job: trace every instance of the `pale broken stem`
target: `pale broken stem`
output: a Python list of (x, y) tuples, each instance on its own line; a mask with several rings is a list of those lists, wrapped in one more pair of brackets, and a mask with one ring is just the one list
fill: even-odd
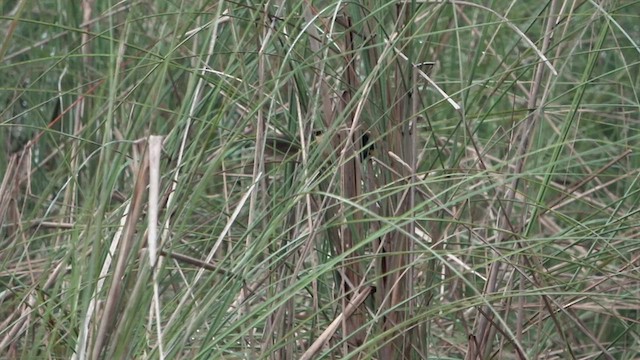
[(149, 316), (149, 323), (155, 318), (156, 322), (156, 331), (159, 359), (165, 359), (163, 343), (163, 335), (160, 307), (160, 301), (158, 281), (158, 273), (162, 262), (162, 258), (158, 256), (158, 213), (160, 185), (160, 161), (162, 149), (162, 136), (149, 136), (149, 188), (148, 211), (148, 237), (147, 241), (148, 245), (149, 263), (153, 272), (152, 280), (153, 294), (152, 309), (149, 310), (154, 316)]
[(150, 136), (149, 141), (149, 188), (148, 211), (148, 247), (149, 261), (151, 266), (154, 267), (158, 258), (158, 225), (158, 216), (160, 173), (160, 162), (162, 143), (162, 136)]

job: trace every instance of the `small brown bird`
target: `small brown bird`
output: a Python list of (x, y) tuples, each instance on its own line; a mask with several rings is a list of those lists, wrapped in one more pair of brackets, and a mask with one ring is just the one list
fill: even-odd
[[(274, 155), (287, 157), (297, 155), (301, 147), (301, 143), (296, 139), (283, 135), (278, 134), (276, 135), (267, 135), (266, 146)], [(363, 161), (369, 157), (374, 149), (374, 145), (371, 141), (370, 134), (365, 132), (361, 135), (360, 142), (360, 160)], [(314, 132), (311, 142), (310, 147), (319, 146), (323, 146), (323, 155), (329, 157), (335, 149), (330, 144), (324, 143), (324, 133), (318, 130)]]

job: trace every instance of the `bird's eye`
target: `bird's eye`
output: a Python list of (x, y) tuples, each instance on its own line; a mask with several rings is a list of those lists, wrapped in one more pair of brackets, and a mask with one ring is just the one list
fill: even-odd
[(366, 132), (362, 134), (361, 139), (361, 151), (360, 155), (361, 161), (363, 161), (373, 152), (375, 148), (373, 143), (370, 140), (370, 134)]

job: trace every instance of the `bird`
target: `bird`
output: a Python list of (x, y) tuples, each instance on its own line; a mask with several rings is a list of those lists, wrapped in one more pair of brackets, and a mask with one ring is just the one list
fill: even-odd
[[(269, 134), (266, 139), (266, 148), (271, 154), (288, 158), (291, 156), (296, 156), (299, 152), (301, 148), (301, 141), (297, 138), (283, 134)], [(325, 132), (321, 130), (315, 130), (311, 138), (310, 148), (317, 146), (321, 146), (323, 149), (323, 156), (330, 157), (335, 150), (331, 145), (325, 142)], [(359, 153), (360, 159), (363, 163), (375, 150), (375, 146), (371, 140), (371, 135), (367, 132), (363, 132), (360, 137), (360, 146)]]

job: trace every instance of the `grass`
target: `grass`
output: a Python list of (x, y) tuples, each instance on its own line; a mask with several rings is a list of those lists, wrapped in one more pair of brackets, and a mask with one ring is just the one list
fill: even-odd
[(0, 168), (0, 350), (2, 358), (369, 359), (636, 359), (639, 347), (638, 206), (640, 102), (638, 1), (448, 2), (413, 1), (317, 2), (85, 2), (13, 0), (2, 3), (1, 83)]

